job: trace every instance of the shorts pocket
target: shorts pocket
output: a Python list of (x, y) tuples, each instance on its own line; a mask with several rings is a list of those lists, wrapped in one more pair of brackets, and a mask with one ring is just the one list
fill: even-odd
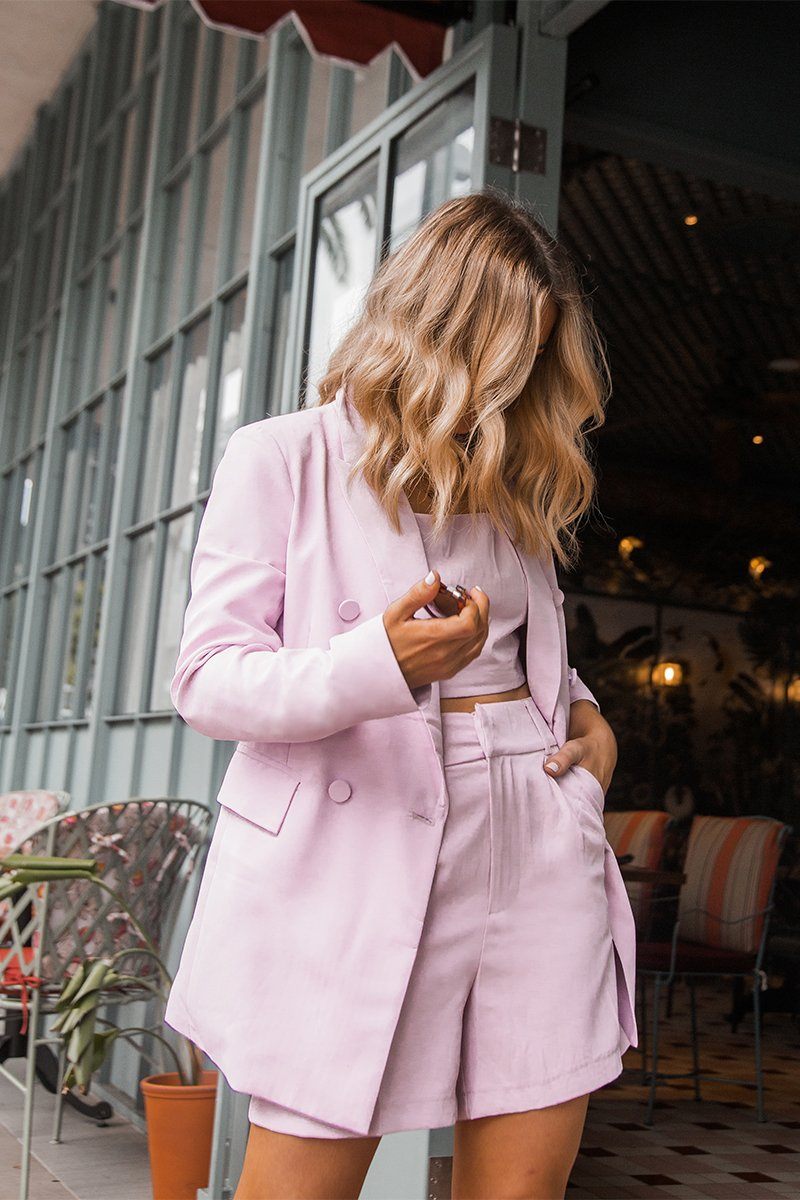
[(603, 812), (605, 803), (605, 793), (599, 779), (591, 772), (580, 764), (573, 764), (571, 768), (576, 774), (581, 783), (582, 789), (589, 797), (601, 816)]

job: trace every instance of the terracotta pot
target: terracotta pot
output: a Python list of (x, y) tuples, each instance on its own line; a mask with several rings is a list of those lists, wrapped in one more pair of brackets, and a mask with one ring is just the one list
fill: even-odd
[(214, 1070), (203, 1070), (199, 1084), (182, 1086), (177, 1071), (153, 1075), (141, 1079), (140, 1086), (144, 1097), (152, 1187), (154, 1200), (196, 1200), (196, 1190), (208, 1186), (218, 1072)]

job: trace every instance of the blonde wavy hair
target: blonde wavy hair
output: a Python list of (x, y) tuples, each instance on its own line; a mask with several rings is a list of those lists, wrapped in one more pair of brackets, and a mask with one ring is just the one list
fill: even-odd
[[(440, 204), (397, 249), (387, 256), (371, 279), (360, 314), (329, 357), (326, 371), (317, 385), (321, 404), (331, 402), (341, 386), (365, 423), (365, 446), (350, 475), (361, 471), (399, 533), (398, 507), (406, 488), (427, 493), (436, 534), (454, 511), (485, 512), (530, 554), (546, 554), (549, 547), (562, 566), (574, 566), (580, 552), (575, 527), (595, 500), (595, 476), (585, 435), (602, 424), (611, 387), (604, 347), (569, 255), (519, 200), (489, 187)], [(544, 312), (550, 300), (556, 305), (556, 320), (544, 349), (538, 354)], [(463, 443), (453, 433), (466, 420), (470, 432)]]

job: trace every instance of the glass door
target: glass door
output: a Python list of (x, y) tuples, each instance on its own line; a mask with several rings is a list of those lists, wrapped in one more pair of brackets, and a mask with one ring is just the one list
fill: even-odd
[(491, 135), (492, 118), (513, 119), (518, 30), (510, 26), (489, 25), (453, 57), (302, 178), (288, 345), (280, 397), (283, 411), (317, 404), (316, 382), (324, 371), (329, 356), (358, 312), (367, 287), (381, 259), (404, 241), (432, 209), (447, 199), (475, 191), (489, 182), (513, 192), (512, 168), (498, 161)]

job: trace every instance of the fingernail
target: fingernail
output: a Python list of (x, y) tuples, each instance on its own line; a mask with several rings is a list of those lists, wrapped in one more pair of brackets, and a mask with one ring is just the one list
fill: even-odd
[(474, 585), (475, 589), (483, 593), (485, 591), (479, 586), (481, 585)]
[(556, 762), (550, 762), (545, 765), (547, 770), (552, 771), (550, 772), (556, 773), (559, 768), (559, 764)]
[(430, 571), (425, 578), (425, 582), (428, 584), (432, 584), (435, 580), (435, 575), (434, 571)]

